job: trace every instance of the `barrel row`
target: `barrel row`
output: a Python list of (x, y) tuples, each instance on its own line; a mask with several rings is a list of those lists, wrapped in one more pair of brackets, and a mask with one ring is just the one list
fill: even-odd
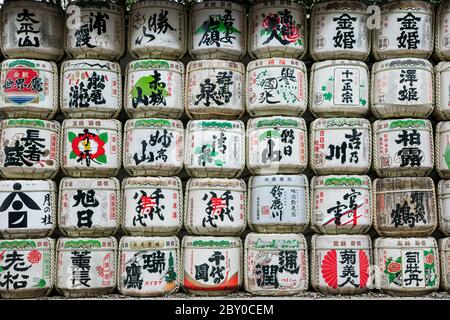
[[(308, 22), (305, 8), (299, 3), (279, 0), (258, 2), (252, 5), (248, 14), (243, 4), (230, 1), (207, 1), (192, 4), (189, 9), (181, 3), (158, 0), (136, 1), (130, 8), (126, 29), (124, 7), (113, 2), (99, 1), (73, 1), (66, 6), (64, 15), (62, 8), (49, 3), (26, 0), (14, 1), (6, 0), (1, 11), (2, 51), (8, 58), (25, 57), (58, 61), (66, 52), (69, 57), (117, 60), (124, 55), (126, 46), (131, 55), (138, 58), (165, 58), (180, 59), (188, 51), (195, 59), (227, 59), (236, 61), (242, 58), (248, 49), (250, 55), (257, 58), (280, 57), (305, 58), (308, 52), (314, 60), (350, 58), (358, 60), (368, 59), (370, 51), (377, 60), (407, 56), (427, 59), (433, 53), (442, 60), (450, 59), (450, 48), (448, 22), (450, 15), (450, 1), (443, 1), (435, 12), (433, 5), (425, 1), (405, 0), (385, 3), (378, 9), (369, 9), (359, 1), (326, 1), (314, 5)], [(128, 34), (126, 43), (125, 34), (127, 29)]]
[(77, 237), (111, 236), (119, 231), (138, 236), (175, 235), (184, 227), (191, 235), (217, 235), (240, 236), (248, 225), (253, 231), (265, 233), (305, 232), (310, 225), (316, 233), (331, 234), (366, 234), (373, 225), (380, 236), (430, 236), (437, 228), (450, 237), (450, 180), (441, 180), (436, 187), (431, 177), (409, 177), (376, 179), (372, 182), (367, 175), (330, 175), (313, 177), (310, 183), (305, 175), (266, 175), (250, 177), (248, 185), (241, 179), (197, 178), (188, 179), (184, 192), (179, 177), (139, 177), (125, 178), (121, 185), (117, 178), (63, 178), (58, 188), (52, 180), (0, 180), (0, 235), (6, 239), (51, 236), (56, 227), (66, 236)]
[(300, 234), (259, 234), (251, 233), (246, 236), (244, 250), (240, 238), (230, 237), (184, 237), (180, 248), (178, 237), (122, 237), (118, 246), (115, 237), (93, 238), (59, 238), (57, 242), (50, 238), (0, 241), (2, 252), (0, 279), (0, 296), (6, 298), (48, 296), (54, 287), (65, 296), (82, 297), (112, 293), (117, 288), (121, 294), (129, 296), (161, 296), (177, 292), (181, 286), (188, 294), (212, 296), (223, 295), (237, 291), (242, 285), (248, 292), (259, 295), (290, 295), (302, 293), (311, 286), (316, 291), (329, 294), (359, 294), (375, 289), (394, 294), (423, 294), (435, 291), (440, 287), (450, 291), (449, 267), (450, 259), (450, 238), (441, 239), (438, 244), (434, 238), (377, 238), (373, 246), (370, 237), (363, 235), (344, 236), (316, 235), (312, 237), (309, 253), (305, 237)]
[(62, 125), (55, 121), (32, 119), (8, 119), (0, 122), (0, 173), (7, 179), (50, 179), (56, 176), (60, 168), (66, 175), (74, 177), (109, 177), (117, 175), (122, 166), (132, 175), (151, 175), (166, 176), (177, 175), (184, 168), (191, 177), (237, 178), (242, 175), (245, 167), (253, 174), (301, 173), (308, 165), (317, 174), (366, 174), (372, 167), (380, 177), (413, 176), (426, 176), (435, 167), (442, 178), (450, 178), (450, 122), (441, 122), (437, 124), (435, 140), (431, 121), (424, 119), (395, 119), (375, 121), (372, 126), (366, 118), (318, 118), (310, 124), (309, 141), (305, 121), (297, 117), (263, 117), (249, 120), (246, 133), (242, 120), (191, 120), (185, 130), (181, 121), (155, 118), (133, 119), (126, 122), (123, 136), (121, 123), (117, 120), (95, 119), (66, 119)]
[(52, 119), (60, 109), (67, 118), (116, 118), (123, 108), (131, 118), (153, 117), (178, 118), (185, 112), (192, 119), (238, 119), (247, 111), (251, 117), (274, 115), (300, 116), (308, 109), (315, 117), (364, 117), (370, 111), (378, 118), (399, 118), (403, 117), (426, 118), (432, 114), (439, 120), (450, 120), (450, 97), (447, 88), (450, 81), (450, 62), (442, 62), (434, 67), (425, 59), (406, 58), (386, 60), (373, 64), (371, 77), (368, 68), (363, 62), (351, 60), (330, 60), (312, 64), (308, 85), (307, 69), (304, 63), (298, 60), (281, 58), (271, 58), (252, 61), (247, 65), (247, 71), (242, 63), (222, 60), (210, 60), (192, 61), (187, 64), (186, 73), (183, 63), (169, 60), (138, 60), (130, 62), (127, 67), (125, 81), (122, 90), (122, 78), (119, 64), (115, 62), (89, 59), (64, 61), (59, 78), (56, 63), (39, 60), (21, 59), (4, 60), (1, 67), (0, 112), (4, 118), (24, 117), (29, 118)]

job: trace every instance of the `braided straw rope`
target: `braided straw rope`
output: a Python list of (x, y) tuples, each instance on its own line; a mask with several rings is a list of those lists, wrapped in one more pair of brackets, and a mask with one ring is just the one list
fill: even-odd
[(447, 213), (446, 215), (447, 210), (444, 206), (443, 201), (444, 198), (448, 198), (450, 194), (449, 192), (445, 193), (444, 192), (444, 186), (445, 180), (441, 180), (438, 182), (437, 189), (437, 196), (438, 218), (438, 225), (441, 232), (446, 236), (450, 236), (450, 217), (446, 219)]
[(450, 274), (449, 259), (450, 255), (450, 251), (448, 248), (448, 243), (450, 240), (450, 238), (444, 238), (439, 240), (439, 248), (441, 264), (441, 285), (444, 290), (449, 291), (450, 291), (450, 280), (448, 276)]

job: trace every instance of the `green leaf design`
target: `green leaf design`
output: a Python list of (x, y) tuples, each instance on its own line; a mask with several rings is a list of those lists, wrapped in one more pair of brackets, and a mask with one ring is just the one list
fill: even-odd
[(259, 141), (264, 141), (266, 139), (274, 137), (280, 137), (281, 133), (278, 131), (273, 130), (269, 130), (262, 133), (258, 138)]
[(444, 157), (447, 168), (450, 168), (450, 144), (447, 144), (444, 155)]
[(364, 106), (366, 105), (367, 101), (364, 99), (360, 99), (360, 103)]
[(333, 93), (328, 92), (324, 94), (324, 99), (330, 101), (331, 101), (333, 95), (331, 94)]
[(77, 157), (74, 151), (71, 151), (70, 154), (69, 158), (71, 159), (75, 159)]
[(97, 161), (101, 163), (107, 163), (107, 159), (105, 154), (102, 155), (98, 157), (97, 156)]
[[(168, 90), (165, 88), (161, 82), (157, 82), (153, 76), (154, 75), (147, 75), (149, 76), (144, 76), (138, 79), (138, 80), (131, 90), (131, 93), (133, 98), (137, 98), (138, 94), (137, 87), (138, 89), (138, 87), (142, 89), (142, 95), (145, 96), (151, 96), (153, 93), (166, 97), (169, 95)], [(148, 84), (152, 84), (150, 83), (157, 85), (152, 87)]]
[(108, 142), (108, 133), (106, 132), (102, 133), (99, 135), (99, 137), (105, 144)]
[(326, 86), (322, 86), (321, 91), (327, 91), (327, 87)]
[(44, 279), (40, 279), (39, 283), (36, 285), (40, 288), (44, 288), (46, 284), (46, 281)]
[(3, 270), (3, 269), (0, 265), (0, 274)]
[(222, 167), (224, 164), (225, 163), (221, 160), (215, 160), (215, 165), (219, 167)]
[(76, 137), (76, 134), (72, 132), (68, 132), (68, 138), (71, 143)]

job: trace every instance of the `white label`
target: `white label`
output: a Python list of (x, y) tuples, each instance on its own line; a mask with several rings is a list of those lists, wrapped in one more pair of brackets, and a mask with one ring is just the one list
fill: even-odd
[(232, 229), (241, 230), (245, 227), (245, 216), (244, 193), (230, 190), (209, 188), (208, 190), (189, 190), (188, 206), (188, 211), (187, 215), (190, 221), (186, 221), (199, 232), (216, 230), (219, 234), (221, 230), (228, 230)]
[(183, 108), (183, 97), (184, 87), (182, 74), (168, 70), (148, 69), (147, 70), (139, 69), (135, 66), (130, 66), (130, 70), (128, 74), (127, 83), (126, 109), (138, 109), (150, 110), (153, 109), (158, 110), (160, 109), (179, 110)]
[(122, 288), (125, 292), (130, 291), (146, 293), (158, 293), (162, 294), (170, 292), (176, 288), (179, 275), (177, 256), (176, 250), (154, 250), (134, 252), (135, 251), (122, 251), (122, 257), (120, 281), (122, 282)]
[(406, 67), (396, 70), (388, 70), (377, 72), (374, 76), (374, 103), (386, 105), (394, 104), (401, 105), (413, 105), (432, 104), (433, 100), (433, 85), (432, 72), (427, 70), (418, 69), (413, 67)]
[(404, 128), (404, 129), (397, 131), (382, 132), (377, 134), (378, 152), (379, 153), (378, 157), (379, 161), (378, 165), (382, 168), (399, 168), (397, 169), (429, 168), (433, 168), (432, 157), (432, 147), (430, 143), (431, 139), (430, 131), (410, 128)]
[(135, 186), (135, 187), (125, 189), (124, 193), (125, 223), (125, 227), (131, 228), (160, 227), (164, 228), (177, 227), (180, 223), (180, 191), (175, 189), (165, 189), (162, 187)]
[(317, 53), (326, 52), (332, 52), (338, 50), (347, 50), (350, 52), (366, 53), (369, 49), (369, 33), (366, 24), (367, 19), (365, 15), (345, 12), (338, 12), (340, 13), (326, 14), (316, 14), (314, 18), (315, 24), (311, 26), (313, 37), (312, 50)]
[(55, 213), (51, 211), (56, 207), (51, 198), (50, 185), (47, 181), (2, 181), (1, 184), (2, 191), (0, 191), (0, 230), (16, 231), (21, 230), (46, 229), (52, 229), (55, 224), (53, 220)]
[(441, 16), (437, 17), (439, 21), (440, 25), (438, 27), (440, 31), (441, 39), (437, 39), (439, 42), (440, 49), (443, 50), (448, 49), (450, 46), (450, 30), (449, 25), (450, 17), (450, 13), (447, 13), (441, 12)]
[(410, 12), (404, 12), (400, 13), (389, 13), (382, 15), (381, 29), (377, 30), (378, 38), (374, 39), (374, 41), (378, 40), (377, 47), (379, 51), (390, 50), (394, 51), (403, 50), (419, 50), (432, 51), (433, 40), (432, 35), (432, 20), (430, 16), (418, 13)]
[(241, 134), (229, 132), (225, 132), (220, 130), (210, 129), (210, 130), (190, 132), (188, 136), (189, 141), (187, 151), (187, 161), (186, 165), (190, 168), (195, 168), (206, 169), (210, 168), (215, 169), (233, 169), (240, 170), (242, 165), (242, 152), (245, 152), (243, 146), (243, 137)]
[(84, 290), (99, 288), (106, 288), (114, 286), (115, 268), (115, 253), (112, 251), (106, 251), (92, 250), (84, 248), (75, 248), (71, 249), (63, 249), (66, 251), (58, 253), (58, 287), (65, 289), (66, 288), (71, 289)]
[(447, 112), (450, 107), (450, 71), (444, 71), (439, 74), (436, 76), (440, 78), (440, 93), (439, 91), (440, 97), (440, 101), (436, 101), (438, 102), (440, 107), (443, 111), (443, 112)]
[(424, 254), (423, 250), (402, 250), (402, 258), (403, 288), (412, 287), (425, 288), (424, 258)]

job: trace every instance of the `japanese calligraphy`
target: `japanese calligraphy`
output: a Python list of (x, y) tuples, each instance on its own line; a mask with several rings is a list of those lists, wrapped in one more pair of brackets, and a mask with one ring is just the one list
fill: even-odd
[(342, 103), (351, 104), (354, 102), (354, 97), (352, 85), (353, 81), (354, 80), (350, 77), (354, 74), (350, 70), (346, 70), (342, 72), (342, 80), (341, 78), (342, 84), (342, 90), (341, 101)]
[(225, 265), (224, 267), (221, 262), (225, 260), (225, 256), (219, 251), (214, 251), (213, 255), (207, 259), (210, 264), (206, 263), (199, 265), (195, 265), (195, 269), (196, 271), (195, 276), (195, 280), (200, 280), (204, 282), (209, 282), (209, 277), (213, 278), (214, 284), (219, 284), (224, 278)]
[(95, 12), (90, 12), (89, 17), (89, 22), (80, 26), (75, 32), (74, 36), (76, 40), (75, 47), (84, 47), (93, 48), (97, 46), (91, 43), (92, 37), (91, 33), (96, 33), (98, 37), (107, 32), (106, 31), (106, 20), (109, 20), (109, 16), (107, 13), (99, 12), (93, 13)]
[(137, 214), (133, 218), (133, 227), (138, 225), (146, 227), (147, 225), (146, 219), (149, 219), (153, 222), (153, 218), (157, 216), (161, 221), (165, 221), (164, 220), (163, 210), (165, 209), (165, 205), (160, 204), (161, 200), (165, 198), (165, 196), (160, 188), (157, 188), (154, 192), (149, 195), (146, 191), (142, 190), (136, 192), (133, 198), (137, 201), (137, 205), (135, 210)]
[(415, 167), (420, 167), (422, 162), (424, 158), (424, 153), (419, 147), (421, 144), (421, 134), (415, 129), (408, 131), (409, 130), (404, 130), (398, 135), (398, 139), (394, 141), (403, 147), (395, 154), (401, 159), (400, 167), (402, 168), (408, 166)]
[(413, 13), (409, 12), (403, 17), (397, 18), (397, 21), (401, 23), (401, 28), (400, 26), (401, 34), (397, 39), (398, 43), (398, 48), (413, 49), (417, 49), (420, 42), (418, 30), (419, 29), (418, 24), (421, 20), (421, 17), (416, 17)]
[(150, 273), (157, 273), (161, 274), (165, 269), (166, 265), (165, 258), (165, 253), (158, 250), (158, 251), (153, 252), (150, 254), (144, 254), (142, 255), (143, 261), (143, 269), (148, 271)]
[(32, 265), (26, 262), (24, 258), (24, 253), (18, 253), (15, 249), (10, 253), (2, 253), (5, 255), (3, 260), (4, 264), (0, 266), (2, 271), (0, 274), (0, 287), (4, 288), (7, 290), (15, 289), (14, 290), (26, 288), (29, 280), (30, 276), (26, 274), (26, 271), (30, 269)]
[[(279, 77), (273, 76), (265, 77), (260, 80), (257, 84), (262, 87), (263, 91), (260, 94), (258, 102), (262, 103), (275, 104), (282, 102), (278, 99), (283, 97), (283, 100), (288, 101), (288, 96), (292, 98), (291, 102), (299, 101), (294, 91), (297, 91), (297, 80), (294, 75), (295, 69), (287, 67), (282, 67)], [(266, 74), (267, 70), (262, 73)], [(274, 98), (276, 94), (277, 98)]]
[(407, 226), (413, 228), (417, 223), (422, 222), (425, 224), (427, 223), (426, 219), (424, 202), (424, 193), (419, 191), (415, 191), (411, 193), (410, 201), (404, 200), (403, 204), (397, 203), (391, 213), (392, 223), (396, 228), (400, 226)]
[(68, 158), (72, 159), (76, 158), (76, 162), (83, 164), (84, 163), (88, 168), (92, 163), (99, 164), (103, 164), (107, 163), (107, 158), (106, 154), (105, 145), (109, 138), (107, 131), (98, 135), (88, 130), (90, 129), (83, 129), (83, 132), (78, 134), (72, 132), (68, 132), (68, 138), (72, 149)]
[(17, 31), (16, 31), (19, 37), (18, 42), (18, 47), (36, 47), (36, 48), (40, 47), (40, 41), (38, 36), (40, 27), (38, 24), (41, 22), (35, 18), (36, 14), (32, 12), (25, 8), (24, 7), (23, 11), (17, 14), (16, 21), (19, 22), (19, 27)]
[(255, 269), (256, 283), (258, 287), (271, 287), (275, 288), (275, 289), (279, 287), (279, 283), (278, 274), (286, 272), (292, 274), (298, 274), (300, 270), (298, 252), (293, 250), (284, 250), (279, 252), (278, 259), (278, 264), (274, 264), (268, 263), (269, 264), (258, 263), (255, 265)]
[(199, 47), (204, 46), (214, 46), (219, 47), (223, 44), (233, 44), (233, 41), (237, 38), (233, 35), (241, 32), (234, 27), (234, 23), (235, 19), (233, 18), (231, 10), (226, 9), (224, 15), (217, 14), (209, 16), (207, 20), (195, 31), (195, 35), (196, 34), (204, 33), (203, 34), (198, 44)]
[(357, 129), (352, 129), (351, 134), (345, 134), (345, 140), (339, 145), (330, 144), (328, 147), (330, 152), (325, 158), (328, 160), (332, 160), (335, 159), (340, 160), (342, 164), (346, 163), (349, 155), (349, 163), (358, 163), (359, 161), (358, 150), (360, 150), (362, 132), (358, 132)]
[(205, 211), (206, 215), (202, 221), (202, 226), (206, 227), (207, 223), (208, 225), (214, 228), (218, 228), (216, 223), (219, 219), (223, 222), (226, 216), (230, 221), (234, 221), (232, 214), (234, 207), (230, 205), (230, 200), (233, 200), (235, 198), (231, 195), (231, 191), (227, 190), (220, 195), (216, 192), (210, 190), (209, 195), (204, 193), (202, 200), (207, 202)]
[(271, 209), (272, 217), (274, 218), (279, 217), (279, 220), (282, 221), (283, 212), (284, 206), (282, 201), (281, 200), (284, 190), (285, 189), (279, 186), (274, 186), (271, 191), (270, 193), (272, 197), (272, 203), (270, 209)]
[(138, 80), (132, 90), (132, 104), (133, 108), (137, 108), (139, 104), (143, 104), (145, 106), (166, 106), (166, 98), (169, 94), (166, 83), (162, 81), (161, 77), (161, 73), (156, 70), (153, 70), (153, 74), (148, 76), (143, 77)]
[[(345, 225), (352, 222), (356, 227), (358, 219), (361, 215), (358, 216), (357, 209), (364, 204), (358, 204), (357, 199), (362, 193), (357, 191), (352, 187), (349, 192), (344, 194), (342, 201), (337, 200), (336, 205), (327, 209), (327, 213), (332, 213), (334, 217), (325, 223), (326, 225), (332, 222), (338, 226)], [(342, 224), (341, 218), (346, 215), (351, 219)]]
[(263, 45), (267, 45), (275, 38), (280, 44), (285, 45), (294, 44), (299, 45), (303, 45), (302, 40), (303, 36), (300, 32), (301, 25), (296, 22), (291, 13), (288, 9), (285, 9), (276, 13), (269, 13), (265, 15), (263, 13), (263, 18), (262, 24), (263, 28), (261, 31), (261, 35), (268, 35), (267, 39), (263, 43)]
[(169, 24), (168, 11), (161, 9), (159, 13), (155, 13), (148, 18), (147, 25), (142, 26), (142, 36), (135, 39), (135, 45), (141, 45), (145, 36), (147, 43), (151, 42), (156, 39), (155, 34), (165, 34), (168, 30), (173, 31), (178, 31)]
[(272, 137), (273, 134), (271, 130), (267, 132), (267, 147), (263, 151), (261, 156), (261, 160), (263, 163), (272, 162), (279, 162), (284, 156), (288, 157), (292, 156), (293, 150), (292, 146), (295, 140), (294, 129), (283, 129), (280, 136), (279, 140), (283, 146), (283, 150), (275, 150), (275, 143)]
[(4, 167), (15, 166), (21, 167), (24, 165), (30, 167), (36, 164), (41, 162), (41, 157), (46, 155), (45, 145), (42, 143), (46, 140), (40, 137), (40, 131), (35, 129), (27, 129), (26, 132), (25, 137), (23, 137), (14, 141), (12, 146), (4, 145), (5, 160)]
[(356, 43), (353, 24), (356, 20), (356, 17), (351, 17), (348, 13), (343, 13), (342, 15), (333, 19), (333, 21), (337, 23), (336, 29), (337, 33), (333, 38), (334, 42), (334, 48), (352, 49)]
[(343, 281), (338, 286), (343, 287), (348, 283), (352, 285), (357, 288), (360, 286), (358, 280), (359, 276), (357, 272), (356, 265), (357, 263), (356, 250), (343, 250), (339, 251), (341, 260), (340, 261), (342, 268), (341, 272), (339, 276)]
[(208, 163), (214, 163), (218, 166), (222, 166), (226, 162), (219, 160), (214, 160), (215, 157), (220, 154), (225, 154), (227, 147), (226, 142), (227, 138), (222, 131), (219, 136), (215, 135), (212, 136), (213, 140), (211, 143), (204, 144), (200, 147), (196, 148), (195, 152), (198, 156), (198, 164), (204, 167)]
[[(141, 152), (139, 156), (137, 152), (133, 156), (136, 166), (144, 162), (150, 163), (155, 162), (167, 162), (168, 156), (166, 153), (168, 149), (172, 144), (173, 134), (172, 132), (168, 133), (167, 129), (161, 130), (157, 130), (153, 133), (151, 133), (148, 141), (148, 143), (146, 139), (141, 141)], [(151, 147), (151, 150), (147, 151), (147, 147)]]
[(401, 70), (400, 77), (400, 84), (404, 84), (403, 85), (401, 89), (398, 93), (399, 95), (398, 99), (401, 101), (417, 101), (419, 97), (418, 96), (417, 88), (415, 87), (414, 83), (418, 81), (416, 72), (418, 71), (415, 69), (408, 69), (406, 70)]
[(126, 278), (124, 280), (124, 286), (128, 289), (132, 288), (141, 290), (142, 288), (143, 281), (142, 274), (142, 268), (136, 260), (136, 257), (134, 257), (130, 264), (125, 267), (126, 274)]
[(215, 77), (216, 78), (215, 82), (209, 78), (207, 78), (202, 82), (200, 84), (200, 93), (196, 95), (196, 99), (193, 105), (199, 105), (201, 101), (203, 105), (209, 107), (213, 103), (219, 106), (230, 102), (231, 98), (233, 94), (230, 90), (230, 86), (235, 82), (232, 81), (233, 73), (232, 71), (219, 71)]
[(405, 260), (406, 266), (403, 273), (404, 275), (404, 285), (408, 287), (411, 286), (418, 286), (423, 280), (421, 276), (422, 272), (420, 266), (420, 262), (421, 264), (420, 257), (419, 252), (405, 252), (406, 262)]
[(91, 258), (91, 251), (71, 251), (71, 259), (72, 263), (71, 267), (72, 271), (72, 287), (78, 287), (82, 286), (86, 287), (90, 287), (89, 281), (91, 281), (90, 274), (91, 264), (90, 266)]
[(77, 227), (81, 228), (84, 227), (91, 228), (93, 223), (92, 218), (94, 211), (90, 208), (95, 208), (99, 206), (99, 202), (95, 196), (95, 190), (91, 189), (86, 191), (81, 190), (77, 190), (77, 194), (72, 197), (76, 201), (72, 207), (77, 207), (81, 205), (81, 207), (86, 210), (77, 210)]
[(95, 71), (87, 77), (86, 81), (80, 81), (70, 86), (69, 99), (69, 107), (74, 108), (85, 108), (89, 107), (91, 103), (95, 105), (101, 105), (106, 103), (106, 99), (103, 95), (103, 91), (106, 87), (105, 79), (105, 75), (98, 75)]

